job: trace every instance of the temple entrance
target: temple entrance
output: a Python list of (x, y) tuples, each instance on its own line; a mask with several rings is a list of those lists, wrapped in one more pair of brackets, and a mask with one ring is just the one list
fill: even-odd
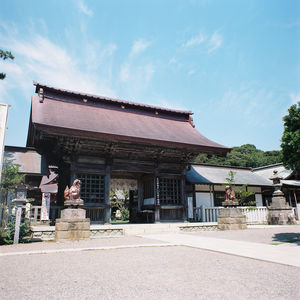
[(120, 178), (111, 178), (110, 185), (110, 194), (111, 216), (111, 223), (123, 223), (136, 222), (136, 218), (138, 210), (138, 182), (136, 179)]

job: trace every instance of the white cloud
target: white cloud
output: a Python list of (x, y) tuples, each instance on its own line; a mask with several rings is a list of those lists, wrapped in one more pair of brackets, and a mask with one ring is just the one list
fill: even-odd
[[(117, 47), (113, 44), (99, 45), (88, 43), (81, 49), (83, 53), (83, 57), (94, 57), (98, 56), (98, 60), (92, 61), (88, 59), (83, 59), (75, 54), (70, 54), (66, 49), (44, 37), (37, 35), (32, 35), (22, 39), (19, 35), (12, 35), (6, 30), (2, 31), (0, 25), (0, 44), (5, 44), (7, 48), (15, 55), (15, 60), (8, 62), (0, 62), (1, 71), (7, 73), (7, 77), (5, 80), (5, 85), (2, 85), (0, 92), (0, 101), (7, 103), (7, 96), (18, 90), (26, 97), (23, 98), (30, 100), (30, 96), (33, 91), (32, 81), (35, 80), (45, 84), (72, 90), (115, 97), (115, 93), (112, 88), (113, 84), (112, 79), (111, 72), (114, 54)], [(93, 62), (95, 67), (92, 68)], [(8, 101), (12, 102), (13, 98)]]
[(145, 80), (147, 84), (152, 78), (155, 71), (154, 65), (151, 63), (149, 63), (145, 65), (143, 69), (143, 70), (145, 74)]
[(192, 69), (188, 71), (188, 75), (190, 75), (190, 76), (196, 73), (196, 70)]
[(146, 50), (151, 44), (151, 42), (143, 39), (139, 39), (139, 40), (134, 41), (130, 54), (130, 56), (133, 56), (138, 54)]
[(172, 57), (169, 62), (169, 64), (173, 64), (177, 63), (177, 62), (176, 58)]
[(90, 17), (92, 17), (94, 13), (93, 12), (92, 10), (88, 8), (86, 4), (85, 4), (83, 0), (80, 0), (77, 2), (78, 8), (80, 11), (81, 12), (86, 15)]
[(189, 39), (189, 40), (182, 44), (182, 47), (186, 48), (196, 46), (201, 44), (205, 42), (206, 38), (201, 32), (200, 34)]
[(223, 42), (223, 36), (216, 31), (210, 36), (206, 37), (202, 32), (198, 35), (191, 38), (184, 43), (182, 44), (182, 48), (189, 48), (198, 46), (202, 45), (202, 47), (206, 48), (206, 52), (209, 54), (220, 48)]
[(130, 77), (129, 69), (130, 67), (128, 63), (124, 63), (121, 67), (119, 75), (121, 81), (124, 82), (128, 81)]
[(297, 94), (291, 93), (290, 96), (292, 103), (293, 104), (298, 104), (296, 103), (300, 102), (300, 92)]
[(139, 39), (134, 41), (131, 49), (128, 55), (123, 63), (120, 68), (119, 73), (119, 78), (122, 83), (127, 84), (123, 86), (129, 96), (133, 98), (138, 98), (142, 91), (147, 88), (155, 72), (155, 67), (153, 63), (146, 58), (137, 55), (141, 53), (147, 49), (151, 44), (151, 42), (144, 39)]
[(212, 53), (213, 52), (219, 48), (220, 48), (223, 42), (223, 38), (218, 32), (214, 32), (207, 44), (208, 48), (208, 53)]

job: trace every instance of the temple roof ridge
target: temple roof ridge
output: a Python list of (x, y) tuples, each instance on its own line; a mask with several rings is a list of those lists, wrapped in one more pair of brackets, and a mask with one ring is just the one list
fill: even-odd
[(132, 101), (99, 95), (92, 94), (75, 91), (59, 88), (33, 81), (33, 85), (36, 86), (36, 93), (39, 93), (40, 88), (42, 88), (49, 91), (55, 92), (59, 94), (63, 94), (71, 96), (77, 96), (89, 98), (97, 101), (98, 100), (106, 101), (112, 104), (122, 104), (127, 105), (133, 108), (137, 108), (155, 111), (158, 111), (170, 113), (185, 115), (190, 116), (188, 115), (193, 115), (193, 112), (189, 110), (180, 110), (167, 108), (159, 106), (152, 105), (140, 103)]

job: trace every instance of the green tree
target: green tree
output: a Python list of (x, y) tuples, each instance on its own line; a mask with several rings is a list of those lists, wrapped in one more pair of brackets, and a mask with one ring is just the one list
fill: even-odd
[(25, 174), (19, 174), (19, 166), (13, 164), (10, 160), (4, 159), (4, 162), (2, 172), (2, 178), (0, 188), (1, 199), (0, 208), (2, 211), (2, 220), (0, 220), (3, 226), (4, 215), (6, 211), (7, 203), (8, 192), (14, 192), (14, 186), (23, 182), (25, 178)]
[[(12, 59), (13, 61), (14, 57), (10, 51), (5, 51), (1, 49), (0, 50), (0, 58), (4, 60), (8, 59)], [(1, 80), (5, 79), (6, 75), (5, 73), (0, 73), (0, 80)]]
[(201, 154), (197, 157), (195, 161), (198, 162), (216, 165), (236, 166), (241, 167), (250, 167), (254, 168), (262, 166), (282, 162), (281, 151), (267, 151), (265, 152), (256, 148), (253, 144), (246, 144), (241, 146), (232, 148), (231, 152), (228, 153), (226, 157), (214, 156), (209, 157), (209, 156), (205, 154)]
[[(0, 245), (7, 244), (12, 244), (13, 242), (15, 227), (15, 217), (8, 213), (7, 200), (8, 192), (14, 192), (16, 185), (24, 182), (25, 176), (24, 174), (19, 174), (19, 166), (15, 165), (10, 160), (4, 159), (4, 167), (2, 170), (2, 178), (0, 188), (1, 200), (0, 211), (2, 211), (2, 220), (0, 220)], [(21, 243), (27, 240), (25, 239), (30, 231), (30, 226), (28, 220), (23, 220), (20, 225), (20, 230), (19, 237)]]
[(256, 205), (256, 201), (253, 198), (254, 193), (253, 192), (248, 190), (248, 188), (247, 184), (240, 186), (236, 186), (235, 183), (235, 178), (236, 172), (233, 172), (231, 169), (228, 173), (228, 178), (227, 176), (226, 180), (228, 184), (225, 184), (230, 186), (231, 190), (234, 190), (236, 198), (240, 206), (254, 206)]
[(286, 167), (292, 170), (295, 170), (298, 177), (300, 176), (300, 102), (291, 106), (288, 111), (288, 115), (283, 117), (284, 125), (284, 130), (281, 141), (282, 141), (281, 147), (282, 149), (283, 162)]
[[(129, 219), (129, 212), (128, 208), (129, 202), (129, 191), (124, 189), (114, 190), (113, 188), (110, 192), (110, 201), (112, 209), (116, 210), (120, 210), (121, 215), (121, 219), (124, 221), (128, 221)], [(117, 196), (121, 194), (121, 198)]]

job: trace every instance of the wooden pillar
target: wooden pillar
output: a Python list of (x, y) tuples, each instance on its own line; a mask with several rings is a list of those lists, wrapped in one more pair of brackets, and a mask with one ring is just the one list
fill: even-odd
[(138, 211), (141, 211), (141, 209), (143, 201), (144, 196), (143, 193), (144, 195), (143, 188), (143, 182), (141, 178), (138, 178)]
[(185, 196), (185, 177), (186, 176), (182, 175), (180, 180), (181, 188), (181, 201), (183, 205), (183, 219), (186, 223), (187, 221), (187, 208), (188, 210), (187, 200)]
[(105, 205), (108, 207), (105, 209), (104, 218), (104, 222), (106, 223), (110, 223), (111, 217), (110, 197), (110, 187), (111, 171), (111, 167), (110, 165), (106, 165), (105, 172)]
[(155, 207), (155, 223), (160, 223), (160, 189), (159, 178), (157, 173), (155, 173), (154, 180), (154, 184), (155, 200), (156, 200)]

